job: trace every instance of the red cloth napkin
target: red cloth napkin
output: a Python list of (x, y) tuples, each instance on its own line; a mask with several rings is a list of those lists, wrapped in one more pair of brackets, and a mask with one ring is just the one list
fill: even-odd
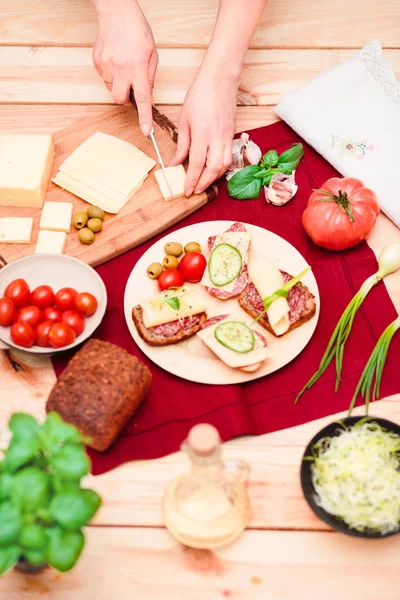
[[(371, 292), (357, 316), (345, 352), (343, 379), (338, 394), (334, 393), (334, 364), (312, 389), (305, 394), (297, 405), (293, 404), (295, 396), (316, 369), (335, 325), (343, 310), (365, 279), (376, 271), (377, 263), (373, 253), (365, 242), (348, 251), (337, 253), (324, 250), (314, 245), (302, 228), (301, 217), (312, 189), (320, 187), (325, 180), (338, 174), (330, 164), (304, 142), (305, 155), (296, 172), (296, 179), (299, 189), (294, 199), (285, 207), (275, 207), (265, 203), (264, 194), (257, 200), (239, 201), (228, 198), (225, 181), (221, 181), (218, 198), (168, 231), (168, 233), (187, 225), (210, 220), (236, 220), (264, 227), (283, 237), (301, 252), (312, 267), (319, 286), (321, 301), (321, 312), (316, 332), (305, 350), (292, 362), (277, 372), (260, 380), (239, 385), (213, 386), (193, 383), (169, 374), (149, 361), (138, 348), (131, 337), (124, 319), (123, 302), (125, 285), (135, 263), (153, 243), (155, 239), (97, 268), (106, 285), (108, 293), (108, 311), (95, 337), (120, 345), (146, 363), (153, 373), (153, 383), (147, 399), (111, 448), (105, 453), (90, 451), (94, 474), (102, 473), (130, 460), (156, 458), (178, 450), (191, 427), (200, 422), (208, 422), (217, 427), (223, 440), (246, 434), (261, 434), (293, 426), (347, 409), (362, 370), (378, 338), (384, 329), (396, 316), (396, 311), (382, 282)], [(261, 146), (263, 153), (275, 148), (279, 153), (301, 139), (283, 122), (251, 131), (251, 139)], [(384, 373), (381, 391), (381, 397), (400, 391), (400, 371), (395, 357), (400, 355), (400, 334), (392, 342)], [(67, 359), (57, 356), (52, 360), (58, 375), (64, 367)]]

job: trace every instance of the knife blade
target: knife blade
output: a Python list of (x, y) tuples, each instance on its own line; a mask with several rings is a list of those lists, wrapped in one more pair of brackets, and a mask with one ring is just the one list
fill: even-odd
[[(174, 195), (172, 191), (166, 171), (159, 149), (155, 139), (154, 132), (154, 127), (152, 127), (150, 132), (148, 136), (147, 136), (151, 141), (153, 145), (157, 158), (162, 170), (163, 174), (167, 187), (172, 199), (174, 199)], [(133, 88), (131, 88), (130, 93), (130, 100), (132, 104), (137, 112), (137, 105), (135, 100)]]

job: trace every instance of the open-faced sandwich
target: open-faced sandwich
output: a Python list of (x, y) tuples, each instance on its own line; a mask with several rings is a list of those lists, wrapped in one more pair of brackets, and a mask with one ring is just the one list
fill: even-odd
[(230, 314), (226, 314), (213, 317), (207, 320), (202, 326), (197, 335), (208, 348), (223, 362), (229, 367), (241, 370), (247, 372), (252, 372), (257, 371), (271, 354), (267, 346), (267, 339), (251, 326), (247, 325), (240, 317)]
[(221, 300), (226, 300), (238, 296), (245, 288), (248, 282), (248, 273), (247, 269), (248, 255), (250, 244), (250, 234), (242, 223), (235, 223), (226, 231), (216, 236), (212, 236), (208, 238), (208, 247), (210, 254), (207, 267), (205, 271), (201, 282), (209, 294)]
[(132, 310), (132, 317), (140, 337), (149, 344), (155, 346), (162, 346), (177, 343), (196, 334), (207, 320), (205, 294), (197, 287), (189, 284), (181, 287), (162, 292), (156, 297), (143, 301)]
[(271, 333), (278, 337), (302, 325), (314, 316), (316, 309), (315, 298), (308, 288), (300, 281), (288, 291), (288, 297), (281, 296), (274, 300), (266, 310), (262, 301), (282, 288), (284, 284), (291, 280), (292, 276), (278, 268), (261, 255), (251, 255), (248, 266), (249, 276), (249, 283), (239, 297), (239, 304), (244, 311), (254, 318), (261, 316), (257, 322)]

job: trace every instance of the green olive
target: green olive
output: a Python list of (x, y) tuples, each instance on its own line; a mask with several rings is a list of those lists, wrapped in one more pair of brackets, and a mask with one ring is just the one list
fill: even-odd
[(87, 211), (88, 217), (91, 218), (97, 218), (101, 220), (101, 222), (104, 218), (104, 211), (100, 208), (96, 206), (90, 206)]
[(86, 227), (80, 230), (78, 235), (81, 242), (85, 244), (91, 244), (94, 240), (95, 236), (92, 230)]
[(201, 253), (201, 245), (196, 242), (190, 242), (185, 245), (184, 250), (186, 254), (192, 252), (197, 252)]
[(75, 228), (79, 230), (86, 226), (88, 219), (88, 215), (87, 213), (83, 211), (79, 211), (74, 215), (73, 220), (73, 221)]
[(153, 279), (157, 279), (163, 271), (163, 266), (159, 263), (152, 263), (147, 269), (147, 273), (150, 278)]
[(183, 248), (181, 244), (174, 242), (168, 242), (164, 247), (165, 254), (177, 257), (181, 256), (183, 252)]
[(163, 260), (163, 265), (165, 269), (170, 269), (170, 268), (174, 269), (178, 267), (179, 263), (178, 258), (175, 256), (171, 255), (167, 255)]
[(102, 229), (102, 222), (100, 218), (90, 218), (87, 223), (87, 227), (95, 233), (97, 233), (101, 231)]

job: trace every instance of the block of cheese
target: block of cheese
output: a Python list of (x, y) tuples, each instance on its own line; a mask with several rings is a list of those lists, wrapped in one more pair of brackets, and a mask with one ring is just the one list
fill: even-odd
[(0, 206), (34, 207), (42, 208), (50, 176), (54, 158), (54, 151), (51, 135), (37, 134), (2, 134), (0, 138)]
[(67, 236), (65, 232), (52, 231), (46, 230), (40, 230), (35, 250), (35, 254), (62, 254), (64, 250), (66, 242)]
[(167, 174), (168, 180), (173, 196), (172, 197), (168, 188), (162, 169), (154, 172), (157, 183), (163, 196), (164, 200), (169, 201), (184, 195), (184, 189), (186, 174), (184, 167), (181, 165), (168, 167), (165, 170)]
[(5, 217), (0, 219), (0, 243), (30, 243), (33, 223), (33, 219), (28, 217)]
[(123, 194), (127, 197), (145, 177), (151, 169), (155, 166), (156, 162), (132, 144), (119, 138), (100, 132), (96, 132), (78, 147), (64, 162), (60, 167), (61, 171), (69, 166), (81, 171), (90, 177)]
[(66, 232), (70, 232), (73, 204), (66, 202), (45, 202), (42, 210), (39, 229)]

